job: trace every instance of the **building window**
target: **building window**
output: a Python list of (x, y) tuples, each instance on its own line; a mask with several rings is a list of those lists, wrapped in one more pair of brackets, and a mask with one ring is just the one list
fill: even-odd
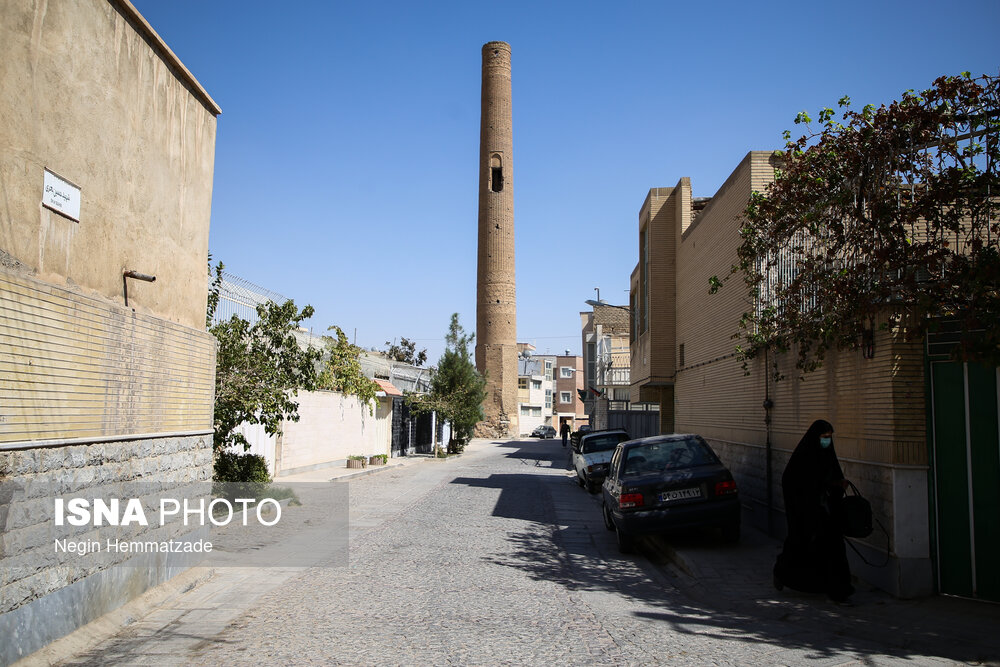
[(536, 417), (541, 417), (542, 413), (541, 408), (536, 406), (531, 408), (531, 416)]
[(542, 381), (540, 380), (532, 379), (531, 383), (532, 385), (532, 389), (541, 389), (542, 385)]
[(560, 394), (560, 403), (567, 404), (572, 403), (572, 396), (571, 392), (562, 391)]
[(564, 379), (569, 379), (573, 378), (574, 369), (571, 367), (562, 366), (560, 369), (560, 377)]
[(518, 378), (518, 388), (521, 389), (527, 389), (528, 387), (528, 379), (526, 378)]
[(552, 361), (547, 360), (545, 363), (545, 376), (547, 380), (553, 380), (553, 365)]
[(685, 345), (680, 343), (678, 350), (678, 366), (682, 368), (685, 364)]
[(531, 410), (530, 406), (522, 405), (520, 409), (520, 414), (523, 416), (529, 416), (531, 411)]
[(545, 408), (550, 409), (552, 406), (552, 389), (545, 389)]

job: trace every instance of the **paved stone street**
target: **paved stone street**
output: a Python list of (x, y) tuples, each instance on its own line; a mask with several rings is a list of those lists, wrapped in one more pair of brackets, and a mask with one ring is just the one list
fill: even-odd
[(620, 556), (600, 517), (598, 501), (576, 485), (558, 440), (497, 443), (476, 440), (460, 458), (425, 461), (335, 483), (351, 485), (351, 550), (349, 567), (222, 569), (67, 663), (76, 665), (165, 664), (229, 665), (312, 664), (802, 664), (931, 665), (995, 661), (997, 641), (987, 629), (1000, 620), (995, 607), (948, 601), (905, 603), (871, 590), (859, 591), (857, 607), (839, 607), (820, 598), (775, 592), (769, 585), (769, 565), (775, 544), (751, 530), (736, 547), (722, 546), (713, 536), (688, 536), (670, 543), (648, 542), (639, 556)]

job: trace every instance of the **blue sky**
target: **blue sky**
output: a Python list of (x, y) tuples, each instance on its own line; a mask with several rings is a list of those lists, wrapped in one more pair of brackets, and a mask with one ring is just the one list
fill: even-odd
[(215, 258), (242, 277), (317, 309), (311, 323), (317, 333), (336, 323), (367, 348), (404, 336), (427, 348), (432, 362), (439, 357), (451, 312), (458, 312), (467, 330), (474, 330), (481, 45), (499, 39), (512, 45), (515, 227), (517, 260), (518, 340), (535, 343), (540, 352), (580, 351), (579, 314), (598, 286), (604, 300), (626, 304), (629, 275), (637, 260), (637, 212), (649, 187), (670, 186), (689, 175), (696, 196), (711, 196), (748, 151), (779, 147), (797, 112), (831, 106), (845, 93), (858, 105), (891, 101), (908, 88), (926, 88), (936, 76), (964, 71), (996, 74), (1000, 65), (1000, 0), (734, 3), (730, 2), (277, 2), (189, 0), (133, 0), (134, 4), (223, 109), (218, 124), (210, 247)]

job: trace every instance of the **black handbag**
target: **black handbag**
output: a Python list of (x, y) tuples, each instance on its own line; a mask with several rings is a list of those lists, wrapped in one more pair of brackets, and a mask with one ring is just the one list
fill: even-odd
[(845, 495), (841, 500), (838, 507), (839, 521), (843, 535), (847, 537), (860, 538), (868, 537), (873, 532), (873, 519), (871, 505), (869, 501), (860, 495), (859, 491), (853, 483), (848, 481), (849, 488), (853, 491), (853, 495)]

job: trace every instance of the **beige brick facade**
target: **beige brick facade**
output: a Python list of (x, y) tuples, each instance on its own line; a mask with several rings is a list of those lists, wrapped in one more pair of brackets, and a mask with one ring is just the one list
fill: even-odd
[[(735, 352), (740, 316), (751, 307), (740, 275), (733, 275), (717, 294), (709, 295), (709, 277), (728, 277), (740, 242), (740, 216), (752, 191), (763, 190), (774, 174), (769, 151), (748, 154), (710, 201), (693, 201), (689, 179), (681, 179), (676, 187), (651, 189), (640, 215), (640, 233), (651, 233), (649, 330), (632, 336), (633, 400), (661, 391), (661, 412), (673, 415), (662, 419), (663, 431), (696, 432), (708, 439), (736, 476), (745, 505), (756, 523), (783, 531), (780, 477), (791, 452), (813, 419), (826, 419), (835, 425), (837, 450), (845, 472), (872, 502), (876, 517), (888, 528), (895, 560), (883, 573), (867, 572), (877, 583), (896, 593), (907, 595), (930, 591), (924, 370), (922, 344), (907, 342), (892, 332), (877, 332), (873, 359), (865, 359), (859, 349), (829, 353), (821, 370), (802, 377), (794, 367), (795, 353), (753, 359), (745, 372)], [(639, 263), (631, 278), (633, 301), (642, 305), (643, 260), (640, 247)], [(912, 520), (895, 523), (896, 506), (904, 502)], [(785, 376), (780, 382), (773, 379), (775, 369)], [(672, 243), (659, 225), (672, 230)], [(765, 397), (774, 403), (769, 411), (764, 408)], [(767, 464), (769, 442), (771, 459), (770, 477)], [(923, 510), (912, 515), (913, 504)]]

